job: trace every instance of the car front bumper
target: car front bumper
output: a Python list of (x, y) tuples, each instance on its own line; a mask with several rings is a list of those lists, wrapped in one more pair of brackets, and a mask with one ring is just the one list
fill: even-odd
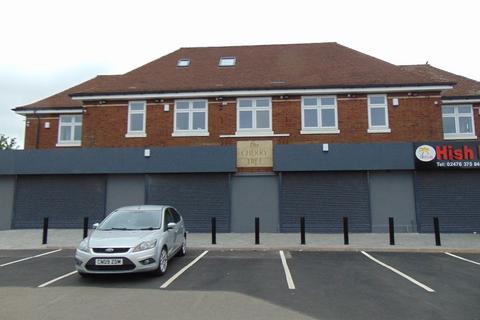
[[(96, 253), (90, 248), (88, 253), (77, 249), (75, 253), (75, 264), (77, 272), (97, 274), (116, 273), (121, 273), (144, 272), (152, 271), (158, 268), (159, 265), (157, 247), (139, 252), (132, 252), (132, 247), (128, 252), (122, 253)], [(95, 264), (96, 259), (122, 259), (122, 265), (112, 265), (100, 266)]]

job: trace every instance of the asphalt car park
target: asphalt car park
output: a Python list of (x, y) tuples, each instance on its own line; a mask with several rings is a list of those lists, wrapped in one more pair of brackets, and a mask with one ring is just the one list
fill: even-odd
[[(120, 289), (149, 290), (149, 294), (156, 294), (163, 298), (185, 292), (202, 295), (206, 292), (233, 292), (252, 297), (309, 317), (319, 319), (480, 319), (480, 254), (456, 253), (452, 256), (444, 253), (342, 252), (266, 251), (210, 251), (190, 250), (185, 257), (171, 259), (166, 274), (160, 278), (145, 274), (98, 275), (82, 279), (73, 269), (73, 250), (46, 251), (33, 250), (25, 251), (0, 251), (0, 290), (8, 290), (14, 287), (27, 287), (36, 292), (44, 290), (73, 290)], [(229, 317), (225, 314), (218, 319)], [(222, 302), (227, 305), (233, 301)]]

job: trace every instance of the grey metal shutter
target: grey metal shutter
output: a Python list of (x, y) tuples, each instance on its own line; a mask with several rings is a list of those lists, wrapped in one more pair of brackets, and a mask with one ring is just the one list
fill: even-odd
[(103, 219), (105, 212), (105, 201), (106, 185), (104, 176), (94, 175), (46, 175), (44, 176), (19, 176), (17, 182), (13, 223), (13, 228), (40, 228), (42, 225), (43, 217), (49, 216), (49, 227), (56, 228), (83, 228), (83, 217), (88, 216), (91, 222), (98, 222)]
[(183, 217), (188, 231), (197, 232), (209, 232), (211, 227), (211, 217), (216, 217), (218, 232), (230, 232), (230, 195), (229, 178), (228, 174), (206, 173), (208, 174), (161, 174), (149, 175), (147, 181), (147, 204), (170, 205), (176, 208)]
[(371, 227), (368, 180), (365, 172), (303, 172), (299, 173), (283, 173), (280, 190), (280, 216), (281, 232), (299, 231), (299, 220), (303, 215), (306, 220), (306, 232), (339, 232), (343, 231), (342, 219), (343, 215), (349, 217), (350, 230), (356, 232), (370, 232)]
[(433, 217), (438, 215), (440, 224), (440, 230), (443, 232), (467, 232), (480, 231), (480, 172), (476, 171), (417, 171), (415, 183), (418, 221), (420, 232), (433, 232)]

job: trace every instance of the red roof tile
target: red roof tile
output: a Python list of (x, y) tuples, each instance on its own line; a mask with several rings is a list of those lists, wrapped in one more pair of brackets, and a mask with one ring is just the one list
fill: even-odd
[[(107, 76), (99, 76), (45, 99), (14, 109), (18, 110), (36, 108), (64, 108), (81, 107), (81, 101), (72, 100), (70, 96), (79, 95), (134, 93), (148, 93), (234, 90), (257, 89), (283, 89), (359, 87), (445, 84), (452, 81), (448, 79), (433, 78), (429, 75), (397, 66), (335, 43), (317, 43), (313, 44), (297, 44), (192, 48), (182, 48), (123, 75)], [(228, 56), (236, 56), (236, 65), (232, 67), (218, 67), (219, 58)], [(178, 59), (190, 59), (190, 65), (186, 67), (176, 67)]]
[(407, 65), (399, 66), (404, 70), (409, 71), (414, 73), (428, 77), (433, 81), (446, 81), (455, 82), (456, 84), (453, 89), (446, 90), (442, 92), (442, 96), (447, 97), (476, 97), (480, 96), (480, 82), (458, 75), (437, 68), (427, 64), (422, 65)]
[[(125, 74), (115, 83), (107, 82), (97, 83), (89, 89), (77, 90), (76, 94), (85, 95), (99, 94), (196, 91), (258, 89), (270, 89), (348, 87), (404, 85), (433, 84), (429, 77), (403, 70), (397, 66), (335, 43), (318, 43), (312, 44), (270, 45), (191, 48), (182, 48)], [(236, 56), (236, 65), (232, 67), (218, 67), (219, 58), (228, 56)], [(176, 66), (178, 59), (190, 59), (190, 66), (181, 68)], [(445, 81), (432, 81), (437, 84)]]
[(22, 106), (15, 108), (15, 110), (20, 110), (36, 108), (40, 109), (45, 108), (51, 109), (60, 108), (75, 108), (82, 107), (82, 101), (72, 100), (69, 94), (76, 92), (80, 90), (91, 90), (93, 83), (99, 83), (105, 81), (114, 81), (115, 76), (104, 75), (100, 75), (95, 77), (80, 84), (48, 97), (30, 104)]

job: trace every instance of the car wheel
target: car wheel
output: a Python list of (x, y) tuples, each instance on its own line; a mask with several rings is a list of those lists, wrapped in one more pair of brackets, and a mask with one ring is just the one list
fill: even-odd
[(166, 273), (168, 265), (168, 255), (166, 247), (163, 247), (159, 255), (159, 265), (157, 269), (156, 269), (154, 273), (159, 276), (160, 276)]
[(177, 254), (177, 256), (185, 256), (186, 254), (187, 249), (186, 244), (186, 240), (185, 238), (180, 249)]

